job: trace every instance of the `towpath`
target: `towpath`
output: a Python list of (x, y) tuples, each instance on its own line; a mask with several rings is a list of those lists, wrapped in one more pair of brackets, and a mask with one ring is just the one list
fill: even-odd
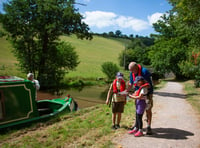
[[(113, 142), (117, 143), (118, 147), (125, 148), (200, 148), (200, 122), (198, 118), (190, 104), (186, 101), (182, 86), (182, 85), (176, 82), (168, 82), (165, 87), (155, 92), (154, 96), (153, 119), (152, 124), (153, 135), (149, 136), (146, 135), (142, 137), (134, 137), (134, 135), (126, 134), (120, 137), (113, 140)], [(146, 123), (144, 121), (144, 127), (146, 127)]]

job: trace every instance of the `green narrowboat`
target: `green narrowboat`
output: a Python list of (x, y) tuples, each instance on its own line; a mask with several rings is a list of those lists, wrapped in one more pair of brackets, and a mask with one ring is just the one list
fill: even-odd
[(49, 100), (44, 100), (36, 101), (36, 90), (33, 83), (31, 81), (14, 76), (0, 76), (0, 129), (21, 124), (30, 122), (54, 116), (59, 113), (65, 111), (65, 112), (69, 112), (77, 110), (77, 105), (75, 101), (71, 98), (60, 98)]

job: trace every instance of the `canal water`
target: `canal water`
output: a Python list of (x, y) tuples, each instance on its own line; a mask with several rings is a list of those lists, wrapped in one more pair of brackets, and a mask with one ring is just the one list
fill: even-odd
[(50, 99), (59, 98), (63, 98), (67, 96), (68, 94), (78, 103), (78, 107), (80, 108), (84, 108), (92, 106), (99, 104), (105, 104), (106, 99), (108, 90), (109, 89), (109, 85), (105, 85), (103, 86), (89, 86), (77, 89), (78, 88), (65, 89), (59, 90), (59, 95), (56, 94), (58, 93), (53, 93), (41, 91), (40, 90), (37, 94), (37, 99), (39, 100)]

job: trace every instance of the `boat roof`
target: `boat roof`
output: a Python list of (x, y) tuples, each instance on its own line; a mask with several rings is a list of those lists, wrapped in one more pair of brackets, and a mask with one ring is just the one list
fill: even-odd
[(0, 83), (9, 82), (15, 82), (24, 81), (24, 79), (16, 76), (0, 76)]

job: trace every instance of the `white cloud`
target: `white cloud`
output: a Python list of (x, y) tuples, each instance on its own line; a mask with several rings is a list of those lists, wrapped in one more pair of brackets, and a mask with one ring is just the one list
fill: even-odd
[(163, 16), (163, 13), (155, 12), (157, 13), (155, 13), (150, 16), (148, 16), (148, 20), (150, 25), (154, 25), (152, 24), (155, 23), (160, 19), (162, 19), (161, 16)]
[(131, 28), (133, 30), (138, 32), (139, 31), (147, 29), (149, 25), (148, 24), (148, 23), (142, 20), (131, 17), (120, 16), (116, 19), (116, 23), (119, 27), (124, 28)]
[(84, 22), (90, 26), (90, 27), (95, 26), (99, 28), (107, 27), (110, 26), (114, 25), (114, 21), (116, 17), (116, 15), (114, 13), (110, 12), (97, 11), (94, 11), (90, 12), (85, 12), (84, 17), (85, 17)]
[(131, 17), (124, 16), (120, 16), (114, 13), (110, 12), (97, 11), (93, 11), (89, 12), (88, 11), (83, 14), (85, 18), (84, 21), (87, 24), (91, 27), (95, 27), (94, 26), (98, 28), (111, 27), (129, 28), (133, 30), (134, 31), (141, 31), (147, 29), (149, 26), (148, 22), (147, 22), (143, 20)]

